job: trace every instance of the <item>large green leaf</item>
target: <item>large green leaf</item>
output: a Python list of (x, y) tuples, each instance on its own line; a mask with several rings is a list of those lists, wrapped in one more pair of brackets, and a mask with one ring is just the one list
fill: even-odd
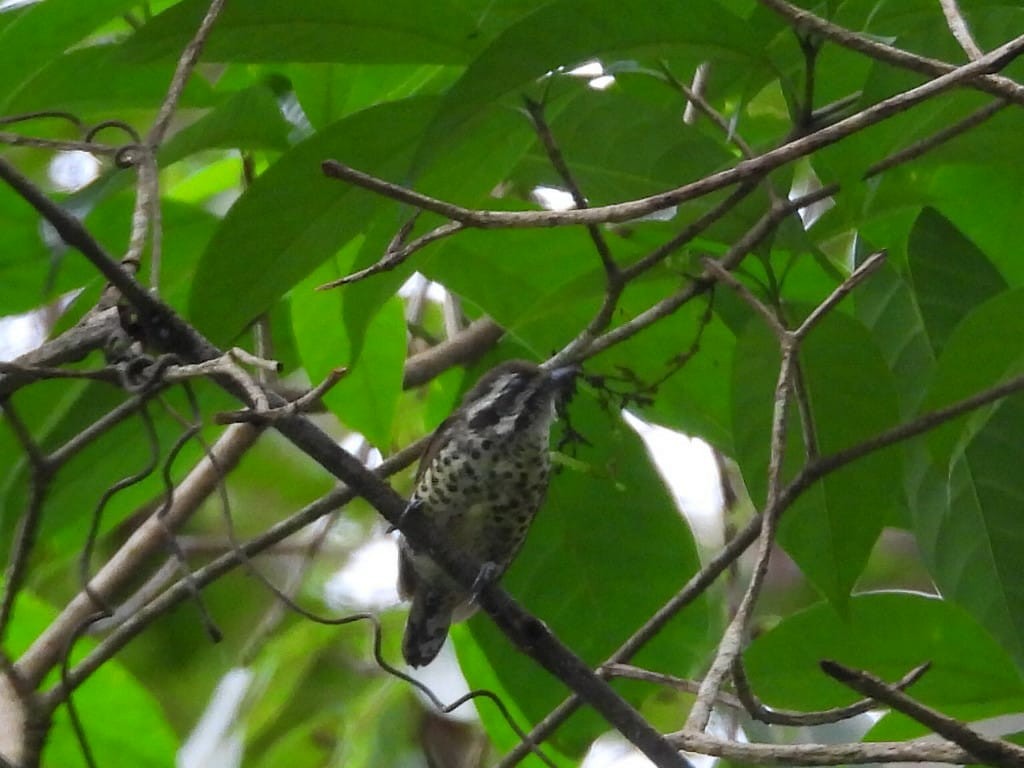
[[(509, 173), (536, 140), (526, 118), (518, 113), (496, 105), (482, 111), (451, 132), (444, 151), (436, 153), (429, 164), (420, 164), (413, 174), (416, 189), (438, 198), (474, 208), (510, 207), (508, 202), (494, 200), (494, 190), (500, 188)], [(358, 349), (366, 321), (386, 299), (392, 295), (414, 269), (428, 270), (432, 254), (445, 253), (449, 245), (460, 244), (469, 233), (461, 233), (458, 237), (448, 239), (392, 271), (344, 288), (345, 298), (344, 313), (350, 336)], [(353, 267), (360, 268), (378, 261), (397, 230), (399, 219), (381, 215), (373, 222)], [(478, 271), (466, 268), (477, 263), (480, 254), (473, 253), (453, 265), (461, 274)], [(439, 222), (436, 216), (423, 216), (409, 237), (414, 237)]]
[(558, 67), (579, 64), (588, 59), (645, 55), (651, 58), (686, 52), (694, 66), (711, 54), (717, 59), (755, 60), (761, 49), (763, 34), (745, 23), (719, 3), (682, 4), (665, 0), (646, 3), (643, 13), (624, 13), (621, 5), (605, 0), (553, 0), (509, 27), (472, 61), (465, 74), (450, 90), (433, 126), (427, 143), (442, 142), (448, 131), (490, 101), (521, 88)]
[[(121, 479), (141, 472), (148, 464), (154, 450), (158, 451), (157, 468), (142, 481), (115, 494), (103, 513), (101, 532), (108, 532), (132, 513), (166, 492), (161, 471), (173, 445), (185, 428), (160, 406), (151, 404), (148, 409), (153, 419), (157, 446), (153, 444), (139, 415), (130, 416), (99, 436), (68, 460), (46, 486), (35, 554), (53, 563), (65, 563), (80, 553), (101, 495)], [(19, 412), (36, 417), (26, 423), (35, 441), (45, 451), (55, 450), (126, 399), (122, 392), (104, 383), (71, 384), (60, 380), (33, 385), (16, 393), (11, 400)], [(9, 551), (14, 528), (24, 511), (31, 480), (28, 464), (19, 448), (11, 444), (6, 466), (10, 467), (4, 482), (0, 515), (0, 551)], [(170, 474), (177, 482), (204, 453), (194, 438), (178, 453)], [(213, 387), (201, 387), (198, 396), (203, 414), (233, 408), (231, 399)], [(189, 405), (179, 393), (169, 393), (166, 400), (180, 413), (189, 413)]]
[[(558, 88), (568, 90), (563, 94), (549, 97), (548, 120), (552, 134), (576, 182), (591, 205), (602, 205), (645, 196), (701, 177), (733, 161), (734, 149), (727, 146), (723, 136), (709, 137), (699, 127), (679, 123), (679, 112), (685, 104), (676, 92), (651, 74), (636, 74), (631, 76), (619, 76), (614, 87), (599, 91), (587, 87), (577, 77), (559, 76)], [(564, 183), (539, 145), (516, 171), (521, 184), (531, 187), (540, 183), (563, 188)], [(553, 109), (569, 99), (571, 103), (567, 108)]]
[[(1018, 565), (1024, 553), (1024, 539), (1020, 536), (1019, 511), (1024, 489), (1018, 467), (1024, 458), (1017, 438), (1024, 425), (1024, 410), (1019, 397), (1012, 397), (944, 425), (930, 434), (926, 443), (931, 454), (919, 456), (911, 484), (915, 527), (924, 556), (943, 594), (961, 604), (987, 626), (1021, 662), (1024, 658), (1024, 590), (1018, 577)], [(1024, 367), (1024, 352), (1004, 340), (1022, 336), (1024, 328), (1020, 307), (1024, 292), (1020, 289), (1004, 292), (975, 308), (951, 334), (939, 362), (925, 406), (930, 410), (990, 387)]]
[[(936, 170), (932, 184), (932, 191), (941, 210), (970, 240), (980, 248), (1002, 276), (1013, 286), (1024, 285), (1024, 260), (1020, 259), (1020, 222), (1024, 212), (1024, 172), (1014, 164), (998, 164), (990, 161), (981, 166), (971, 166), (948, 164)], [(1014, 133), (1017, 139), (1022, 138), (1016, 120), (1009, 119), (1003, 130)], [(994, 138), (997, 146), (1003, 145), (999, 138)]]
[[(784, 517), (780, 529), (780, 542), (811, 582), (840, 610), (845, 604), (892, 509), (899, 503), (900, 462), (892, 450), (871, 454), (826, 477), (802, 495)], [(801, 344), (799, 358), (820, 453), (825, 455), (848, 448), (896, 424), (898, 414), (897, 398), (889, 370), (864, 327), (847, 316), (833, 311)], [(781, 360), (775, 338), (757, 320), (739, 338), (733, 360), (733, 428), (738, 460), (752, 499), (760, 506), (765, 498), (774, 389)], [(794, 406), (790, 413), (784, 481), (803, 463), (804, 454), (798, 413)]]
[[(349, 428), (361, 433), (374, 445), (386, 453), (391, 444), (391, 430), (402, 385), (403, 366), (406, 356), (407, 334), (402, 301), (393, 296), (367, 321), (364, 343), (359, 351), (351, 341), (343, 320), (344, 292), (315, 292), (316, 285), (337, 276), (335, 265), (329, 264), (314, 272), (311, 278), (298, 286), (291, 307), (294, 334), (303, 365), (314, 383), (321, 381), (332, 369), (344, 366), (349, 368), (346, 376), (323, 397), (324, 401), (335, 415)], [(342, 257), (343, 264), (352, 262)]]
[(38, 308), (63, 293), (78, 288), (95, 275), (92, 268), (77, 254), (60, 247), (50, 248), (44, 234), (41, 221), (33, 209), (6, 185), (0, 188), (0, 225), (5, 237), (4, 245), (0, 252), (0, 316), (16, 314)]
[[(286, 4), (271, 0), (251, 0), (226, 5), (203, 52), (208, 61), (280, 61), (390, 63), (464, 63), (477, 45), (477, 17), (460, 3), (449, 0), (427, 3), (405, 0), (383, 4), (370, 0), (351, 0), (341, 3), (330, 0), (294, 0)], [(168, 9), (146, 24), (125, 47), (125, 55), (133, 60), (150, 60), (161, 57), (176, 57), (195, 31), (209, 5), (203, 0), (187, 0)]]
[(316, 128), (320, 129), (354, 112), (371, 107), (382, 102), (396, 100), (418, 94), (443, 92), (460, 70), (453, 66), (404, 64), (380, 65), (334, 63), (291, 64), (285, 70), (305, 115)]
[[(1015, 461), (1017, 441), (1007, 435), (1017, 427), (1019, 405), (1008, 401), (939, 427), (924, 441), (915, 441), (906, 447), (906, 486), (914, 531), (924, 561), (942, 593), (968, 610), (1004, 644), (1020, 665), (1024, 659), (1024, 650), (1018, 618), (1021, 595), (1016, 588), (1015, 565), (1019, 560), (1020, 543), (1016, 534), (1017, 471), (1006, 472), (1004, 461)], [(924, 399), (923, 410), (937, 408), (991, 386), (1019, 367), (1021, 353), (1004, 339), (1020, 334), (1019, 291), (1003, 291), (1004, 282), (985, 254), (936, 213), (922, 214), (914, 260), (927, 279), (915, 282), (918, 304), (932, 306), (929, 344), (944, 350), (927, 390), (922, 386), (920, 373), (908, 386), (916, 386), (916, 399)], [(951, 248), (934, 234), (941, 234), (956, 247)]]
[(953, 329), (963, 319), (963, 309), (978, 304), (1006, 288), (1006, 282), (984, 254), (937, 211), (927, 208), (921, 212), (911, 232), (908, 247), (908, 259), (918, 304), (934, 350), (939, 353)]
[(214, 109), (196, 122), (177, 133), (162, 146), (160, 160), (163, 165), (169, 164), (200, 150), (216, 148), (231, 149), (269, 149), (282, 151), (288, 148), (288, 135), (290, 127), (283, 117), (275, 96), (266, 85), (259, 84), (233, 93)]
[(21, 83), (109, 19), (127, 11), (138, 3), (133, 0), (100, 0), (84, 3), (73, 0), (49, 0), (44, 3), (39, 3), (22, 13), (10, 23), (0, 29), (0, 69), (4, 74), (0, 87), (0, 113), (7, 114), (9, 98)]
[(395, 211), (378, 197), (341, 182), (324, 178), (319, 167), (325, 159), (336, 157), (363, 170), (389, 178), (401, 178), (411, 151), (437, 104), (434, 99), (413, 99), (385, 104), (350, 116), (293, 148), (272, 165), (236, 202), (213, 237), (200, 262), (190, 303), (190, 314), (200, 330), (221, 344), (233, 338), (252, 320), (345, 243), (366, 229), (369, 220), (382, 209)]
[[(925, 403), (925, 410), (932, 410), (977, 393), (1021, 371), (1024, 366), (1024, 351), (1015, 345), (1006, 343), (1006, 338), (1019, 338), (1024, 332), (1024, 314), (1020, 310), (1024, 295), (1024, 289), (1015, 289), (1002, 292), (972, 309), (953, 331), (940, 357)], [(988, 417), (1003, 405), (996, 404), (947, 423), (930, 433), (929, 445), (937, 462), (942, 466), (946, 465), (983, 425)], [(965, 292), (965, 304), (975, 298)]]
[[(604, 275), (587, 234), (574, 228), (543, 231), (467, 232), (437, 250), (435, 256), (422, 264), (423, 271), (496, 320), (537, 357), (547, 356), (565, 344), (597, 313), (604, 291)], [(698, 352), (664, 387), (640, 393), (655, 400), (646, 413), (661, 423), (698, 434), (724, 447), (731, 444), (728, 393), (721, 385), (721, 371), (728, 367), (734, 341), (732, 334), (716, 316), (706, 317), (707, 299), (701, 297), (627, 342), (613, 347), (587, 363), (587, 372), (629, 379), (615, 387), (629, 391), (659, 381), (671, 371), (676, 359), (698, 346)], [(660, 277), (633, 284), (620, 303), (615, 324), (627, 321), (683, 285), (678, 276)], [(636, 254), (635, 245), (609, 234), (607, 239), (616, 254)]]
[[(154, 695), (136, 679), (117, 660), (107, 662), (74, 693), (73, 699), (89, 744), (97, 764), (112, 765), (127, 764), (144, 767), (166, 766), (177, 747), (178, 738), (171, 728)], [(19, 596), (15, 611), (15, 621), (10, 625), (7, 640), (8, 651), (15, 656), (25, 650), (56, 616), (56, 611), (31, 593), (23, 591)], [(81, 748), (63, 707), (56, 712), (52, 729), (48, 732), (42, 758), (45, 765), (82, 765)], [(95, 640), (85, 639), (77, 643), (72, 659), (77, 661), (96, 645)]]
[[(692, 536), (674, 506), (638, 437), (616, 415), (601, 412), (593, 401), (581, 394), (570, 405), (572, 424), (594, 445), (578, 447), (577, 461), (553, 477), (549, 497), (534, 524), (526, 544), (504, 581), (506, 588), (587, 662), (597, 665), (664, 603), (699, 566)], [(528, 657), (513, 652), (504, 636), (484, 617), (476, 618), (453, 635), (470, 687), (491, 686), (530, 722), (536, 722), (569, 693), (560, 682), (540, 671)], [(696, 671), (709, 648), (711, 618), (708, 604), (701, 598), (658, 635), (636, 658), (639, 665), (685, 676)], [(592, 739), (608, 727), (592, 712), (576, 715), (555, 735), (553, 745), (565, 754), (579, 756)], [(502, 749), (511, 747), (519, 740), (492, 708), (481, 706), (479, 711), (490, 736)], [(622, 690), (635, 702), (649, 688), (627, 686)]]
[[(100, 277), (94, 267), (78, 252), (56, 241), (52, 231), (44, 227), (38, 215), (14, 193), (4, 186), (0, 191), (0, 221), (9, 240), (0, 254), (0, 315), (9, 315), (36, 309), (59, 296), (97, 282)], [(213, 230), (214, 217), (199, 208), (167, 200), (163, 206), (163, 261), (162, 286), (165, 298), (180, 306), (182, 280), (191, 283), (195, 262)], [(95, 238), (112, 254), (123, 254), (127, 247), (130, 219), (133, 200), (125, 194), (105, 201), (89, 212), (84, 221)]]
[(839, 614), (826, 604), (820, 604), (782, 620), (777, 626), (757, 637), (743, 656), (753, 688), (769, 706), (812, 710), (847, 704), (856, 698), (856, 694), (826, 676), (819, 668), (820, 660), (829, 659), (873, 673), (893, 682), (921, 663), (931, 662), (931, 670), (910, 690), (913, 696), (924, 703), (946, 710), (981, 705), (991, 714), (1016, 710), (1024, 694), (1024, 681), (1010, 659), (986, 631), (958, 606), (919, 594), (890, 592), (865, 594), (852, 597), (844, 614)]
[[(6, 110), (13, 113), (58, 109), (73, 112), (82, 120), (124, 119), (126, 110), (156, 110), (166, 95), (174, 69), (173, 61), (128, 67), (118, 58), (116, 46), (98, 45), (68, 52), (51, 60), (10, 97)], [(214, 97), (209, 84), (200, 77), (192, 77), (187, 84), (180, 103), (184, 109), (213, 106)], [(113, 142), (117, 133), (102, 133), (96, 138)], [(91, 76), (82, 77), (86, 71)]]
[(935, 365), (935, 357), (910, 284), (889, 264), (885, 264), (854, 293), (856, 315), (871, 332), (873, 340), (886, 359), (900, 397), (901, 415), (906, 417), (916, 413), (925, 394), (922, 382), (929, 380)]

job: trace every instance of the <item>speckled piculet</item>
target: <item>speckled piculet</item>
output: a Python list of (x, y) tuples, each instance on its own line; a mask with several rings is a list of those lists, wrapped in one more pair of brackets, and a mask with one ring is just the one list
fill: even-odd
[[(487, 372), (464, 398), (459, 408), (437, 429), (421, 461), (407, 514), (424, 514), (449, 537), (449, 543), (464, 556), (482, 565), (487, 579), (499, 578), (517, 554), (547, 491), (549, 471), (549, 431), (556, 414), (556, 404), (567, 395), (577, 369), (570, 366), (549, 371), (527, 361), (508, 361)], [(405, 660), (415, 668), (434, 660), (444, 642), (452, 622), (465, 619), (475, 611), (473, 596), (447, 576), (427, 555), (416, 552), (404, 537), (400, 538), (399, 593), (412, 602), (402, 647)]]

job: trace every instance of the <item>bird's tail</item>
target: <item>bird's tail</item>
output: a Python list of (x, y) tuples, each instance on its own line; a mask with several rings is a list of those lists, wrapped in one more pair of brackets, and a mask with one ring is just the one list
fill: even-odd
[(445, 641), (452, 619), (453, 612), (461, 601), (458, 595), (449, 590), (432, 589), (421, 583), (413, 597), (402, 645), (402, 652), (407, 663), (414, 667), (426, 665), (436, 657)]

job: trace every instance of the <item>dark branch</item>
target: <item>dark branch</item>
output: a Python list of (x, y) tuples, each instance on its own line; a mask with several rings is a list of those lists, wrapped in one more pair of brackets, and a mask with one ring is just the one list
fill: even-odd
[(987, 738), (950, 717), (920, 703), (901, 691), (868, 672), (849, 668), (829, 659), (819, 663), (823, 671), (841, 683), (863, 695), (868, 696), (909, 716), (965, 750), (978, 762), (1003, 768), (1020, 768), (1024, 763), (1024, 748), (1007, 741)]

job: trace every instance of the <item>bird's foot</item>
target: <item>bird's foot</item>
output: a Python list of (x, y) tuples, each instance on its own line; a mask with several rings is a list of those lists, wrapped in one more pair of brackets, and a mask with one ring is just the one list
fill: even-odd
[(474, 580), (471, 590), (471, 603), (477, 603), (479, 596), (483, 590), (497, 582), (501, 574), (501, 568), (494, 562), (489, 561), (482, 564)]
[(401, 527), (410, 514), (417, 514), (422, 510), (424, 503), (421, 499), (415, 498), (409, 501), (400, 515), (397, 523), (388, 526), (386, 533), (389, 534)]

